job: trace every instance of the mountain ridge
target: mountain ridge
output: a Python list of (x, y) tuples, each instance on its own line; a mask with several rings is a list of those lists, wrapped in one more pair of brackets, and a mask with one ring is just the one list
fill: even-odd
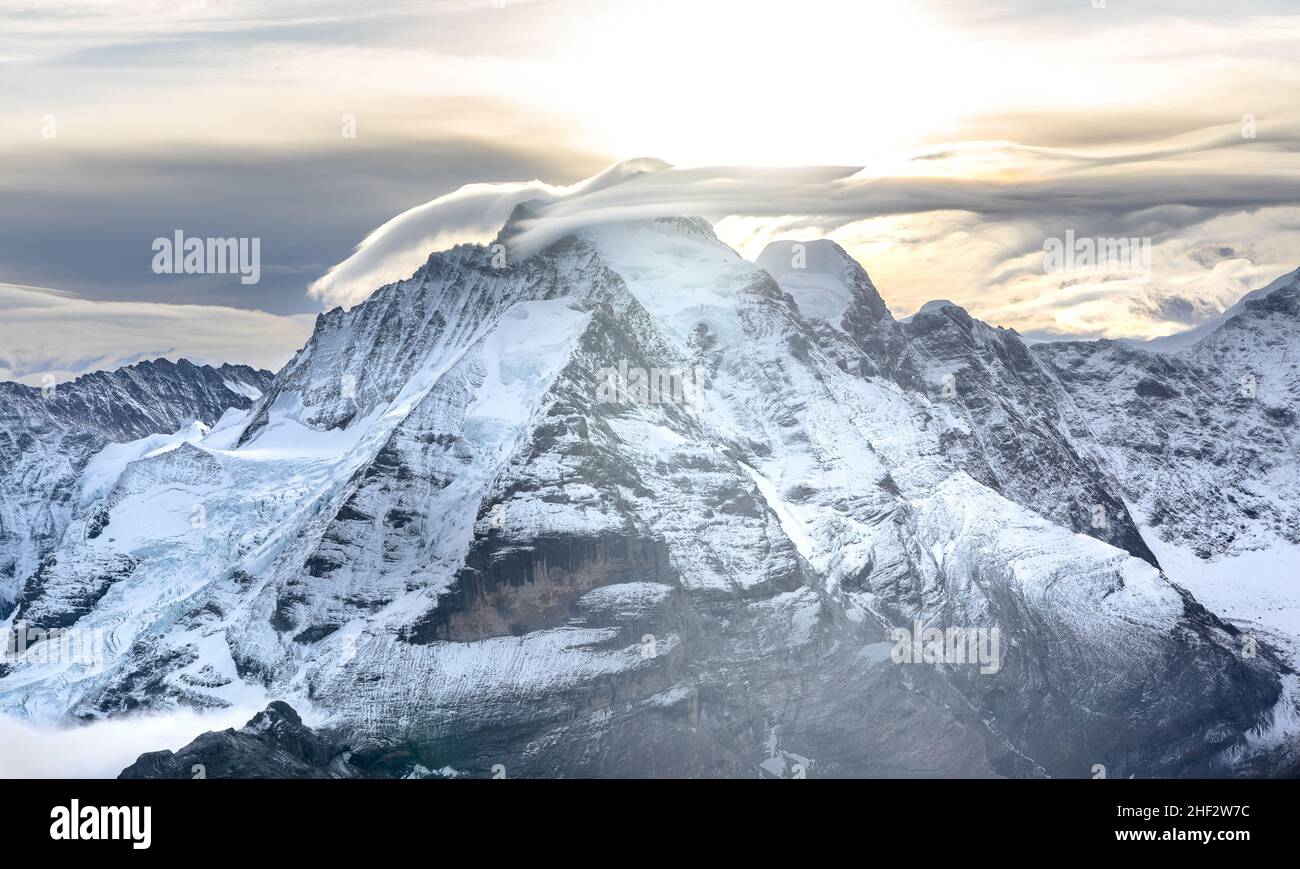
[(174, 362), (160, 358), (108, 372), (94, 372), (48, 389), (0, 381), (0, 503), (0, 613), (10, 611), (22, 587), (57, 542), (70, 518), (77, 481), (93, 456), (111, 442), (129, 441), (155, 434), (170, 434), (197, 420), (213, 424), (228, 408), (247, 406), (250, 393), (257, 393), (273, 375), (240, 365), (198, 366), (185, 360)]
[[(1097, 762), (1117, 774), (1228, 774), (1239, 756), (1261, 762), (1252, 734), (1285, 709), (1290, 666), (1268, 647), (1242, 658), (1240, 630), (1207, 611), (1160, 572), (1090, 422), (1055, 361), (951, 306), (894, 321), (860, 265), (789, 278), (745, 261), (694, 223), (658, 220), (584, 229), (521, 261), (495, 265), (489, 247), (458, 246), (354, 308), (323, 316), (313, 337), (257, 400), (191, 442), (129, 463), (100, 499), (69, 521), (65, 584), (90, 583), (107, 557), (139, 558), (74, 624), (112, 624), (128, 643), (98, 675), (30, 666), (0, 679), (0, 702), (90, 717), (179, 705), (225, 705), (252, 693), (313, 703), (347, 739), (400, 741), (421, 767), (481, 774), (499, 763), (522, 775), (789, 775), (796, 766), (823, 775), (1084, 775)], [(955, 630), (999, 628), (1006, 655), (994, 672), (891, 661), (891, 631), (915, 624)], [(600, 401), (601, 372), (619, 366), (703, 371), (702, 402)], [(140, 523), (166, 490), (182, 511), (203, 504), (207, 529)], [(92, 518), (106, 513), (111, 532), (88, 536)]]

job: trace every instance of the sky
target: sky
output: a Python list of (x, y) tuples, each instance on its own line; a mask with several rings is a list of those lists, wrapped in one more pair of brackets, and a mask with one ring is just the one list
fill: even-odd
[[(162, 355), (278, 367), (307, 339), (315, 314), (335, 304), (354, 305), (382, 282), (407, 275), (432, 250), (458, 240), (490, 240), (514, 201), (542, 198), (535, 238), (592, 220), (674, 213), (706, 216), (724, 240), (752, 259), (773, 239), (832, 237), (863, 263), (895, 313), (905, 316), (932, 298), (949, 298), (986, 320), (1036, 338), (1153, 337), (1186, 329), (1300, 263), (1295, 238), (1300, 222), (1300, 7), (1292, 1), (1106, 0), (850, 2), (825, 0), (505, 0), (345, 3), (334, 0), (0, 0), (0, 377), (33, 382)], [(260, 238), (262, 270), (256, 285), (229, 274), (154, 274), (152, 242), (179, 230), (188, 236)], [(1071, 236), (1149, 239), (1150, 261), (1106, 271), (1045, 269), (1044, 244)]]

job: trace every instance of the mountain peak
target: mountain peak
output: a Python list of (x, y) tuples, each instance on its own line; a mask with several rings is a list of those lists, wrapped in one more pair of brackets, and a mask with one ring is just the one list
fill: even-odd
[(1280, 276), (1261, 288), (1248, 292), (1235, 303), (1217, 316), (1187, 330), (1170, 335), (1145, 341), (1124, 341), (1128, 346), (1160, 352), (1174, 352), (1193, 346), (1241, 314), (1245, 313), (1252, 303), (1262, 301), (1278, 291), (1300, 287), (1300, 268)]
[(936, 314), (946, 308), (954, 308), (963, 312), (967, 313), (963, 307), (947, 299), (936, 299), (928, 301), (921, 306), (911, 317), (929, 314)]
[[(537, 218), (541, 209), (545, 203), (536, 199), (520, 202), (515, 205), (506, 221), (493, 240), (493, 244), (508, 244), (515, 238), (524, 232), (524, 223)], [(430, 256), (431, 260), (439, 254), (435, 253)]]
[(755, 262), (777, 277), (785, 273), (806, 271), (840, 275), (846, 272), (857, 272), (866, 278), (866, 270), (842, 247), (831, 239), (819, 239), (804, 241), (782, 239), (773, 241), (766, 246)]
[(855, 310), (865, 313), (870, 320), (878, 320), (889, 316), (888, 308), (880, 296), (865, 269), (837, 243), (827, 238), (808, 241), (778, 240), (768, 244), (755, 262), (773, 276), (784, 291), (792, 296), (806, 317), (825, 321), (839, 329), (845, 316)]
[(709, 241), (718, 241), (713, 225), (706, 218), (695, 216), (656, 217), (652, 222), (656, 228), (664, 229), (681, 234), (699, 238)]

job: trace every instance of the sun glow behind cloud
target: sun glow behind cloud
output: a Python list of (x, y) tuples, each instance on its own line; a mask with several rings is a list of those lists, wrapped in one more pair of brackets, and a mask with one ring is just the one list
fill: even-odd
[(796, 5), (718, 0), (706, 3), (671, 0), (656, 4), (612, 3), (579, 28), (572, 49), (549, 61), (559, 87), (548, 88), (549, 102), (557, 109), (586, 118), (599, 146), (609, 154), (652, 153), (681, 165), (734, 164), (763, 165), (830, 164), (864, 165), (894, 157), (920, 140), (950, 130), (970, 97), (961, 80), (950, 77), (949, 66), (917, 61), (935, 52), (960, 68), (976, 62), (974, 50), (916, 5), (889, 2), (842, 3), (831, 0), (807, 0)]

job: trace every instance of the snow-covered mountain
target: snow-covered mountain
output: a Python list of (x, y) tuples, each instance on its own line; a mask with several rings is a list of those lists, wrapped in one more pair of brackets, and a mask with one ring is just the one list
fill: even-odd
[(1300, 541), (1300, 439), (1296, 438), (1300, 409), (1300, 272), (1295, 272), (1265, 295), (1248, 297), (1238, 312), (1194, 343), (1172, 352), (1150, 352), (1112, 341), (1044, 344), (1035, 349), (1049, 363), (1089, 422), (1090, 436), (1103, 447), (1122, 484), (1121, 489), (1144, 523), (1153, 526), (1162, 541), (1192, 547), (1201, 559)]
[(1167, 572), (1213, 608), (1300, 657), (1300, 589), (1294, 580), (1300, 564), (1300, 301), (1300, 274), (1298, 270), (1247, 296), (1211, 329), (1197, 329), (1192, 341), (1166, 343), (1157, 352), (1110, 341), (1037, 345), (1034, 351), (1048, 363), (1088, 421), (1090, 433), (1121, 484), (1119, 489)]
[[(1294, 762), (1295, 674), (1271, 642), (1253, 643), (1164, 574), (1144, 530), (1157, 496), (1143, 482), (1193, 494), (1202, 483), (1177, 447), (1156, 455), (1119, 443), (1134, 385), (1101, 412), (1103, 374), (1084, 376), (1127, 347), (1029, 348), (1014, 332), (988, 327), (952, 304), (932, 304), (905, 323), (894, 320), (864, 270), (831, 242), (774, 244), (751, 264), (718, 240), (704, 220), (679, 218), (585, 228), (524, 259), (501, 261), (499, 248), (466, 245), (433, 255), (412, 278), (381, 288), (358, 307), (322, 314), (311, 339), (246, 411), (230, 411), (210, 429), (101, 449), (85, 466), (54, 555), (16, 614), (106, 632), (107, 666), (22, 662), (0, 679), (0, 709), (39, 719), (95, 717), (142, 709), (287, 700), (357, 750), (349, 760), (320, 747), (336, 773), (508, 775), (1061, 775), (1169, 775), (1281, 770)], [(1261, 389), (1257, 420), (1271, 429), (1233, 422), (1239, 450), (1256, 452), (1259, 487), (1287, 468), (1294, 393)], [(1259, 302), (1282, 330), (1297, 317), (1276, 292)], [(307, 745), (296, 716), (277, 706), (265, 720)], [(1181, 517), (1174, 527), (1206, 531), (1207, 556), (1224, 555), (1223, 536)], [(954, 655), (967, 631), (985, 639), (973, 664)], [(250, 733), (208, 741), (261, 757)], [(172, 768), (157, 757), (132, 773)], [(923, 631), (914, 649), (895, 630)], [(1236, 334), (1236, 317), (1213, 336)]]
[(37, 388), (0, 380), (0, 613), (8, 614), (26, 583), (58, 543), (72, 515), (78, 508), (79, 487), (90, 459), (110, 444), (123, 444), (158, 434), (172, 433), (196, 423), (211, 425), (229, 408), (246, 408), (270, 382), (272, 373), (235, 365), (197, 366), (183, 359), (175, 363), (161, 359), (106, 372), (96, 372), (66, 383)]
[[(831, 241), (771, 244), (758, 260), (794, 298), (811, 324), (823, 349), (842, 368), (868, 376), (886, 377), (903, 388), (927, 396), (937, 415), (944, 452), (975, 480), (1064, 527), (1099, 538), (1154, 564), (1154, 559), (1125, 506), (1104, 452), (1097, 449), (1085, 419), (1048, 367), (1013, 330), (991, 327), (971, 317), (963, 308), (944, 300), (932, 301), (901, 323), (892, 318), (863, 268)], [(846, 307), (825, 304), (826, 290), (836, 283)]]

